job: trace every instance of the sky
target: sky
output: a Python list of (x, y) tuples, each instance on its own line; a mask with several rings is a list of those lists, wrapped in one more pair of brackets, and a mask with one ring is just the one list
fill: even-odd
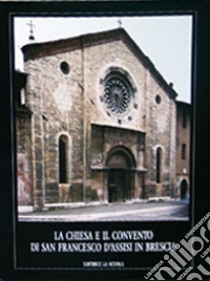
[[(120, 26), (124, 28), (144, 53), (152, 61), (156, 68), (162, 75), (168, 83), (173, 83), (174, 89), (178, 94), (177, 100), (191, 103), (191, 80), (192, 58), (192, 16), (149, 16), (121, 17), (119, 22), (119, 18), (115, 17), (100, 17), (96, 18), (92, 17), (84, 18), (80, 17), (76, 18), (70, 17), (63, 18), (37, 17), (14, 17), (14, 34), (15, 56), (15, 68), (24, 71), (21, 47), (27, 44), (51, 41), (61, 39), (68, 38), (88, 33), (103, 31), (117, 28)], [(29, 41), (30, 29), (29, 23), (32, 21), (33, 25), (33, 33), (36, 41)]]

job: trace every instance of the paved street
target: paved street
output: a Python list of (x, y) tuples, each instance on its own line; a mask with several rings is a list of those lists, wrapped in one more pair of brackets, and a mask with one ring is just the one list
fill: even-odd
[(122, 203), (117, 203), (102, 205), (86, 205), (74, 207), (70, 206), (65, 206), (65, 208), (56, 209), (52, 210), (47, 210), (42, 212), (26, 213), (19, 213), (19, 221), (39, 221), (68, 222), (91, 221), (97, 222), (104, 221), (166, 221), (166, 220), (170, 221), (187, 220), (188, 218), (189, 207), (188, 202), (184, 201), (161, 201), (159, 202), (144, 202)]

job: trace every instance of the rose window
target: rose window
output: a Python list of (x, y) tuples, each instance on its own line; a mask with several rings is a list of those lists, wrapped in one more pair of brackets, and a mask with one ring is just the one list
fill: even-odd
[(103, 98), (104, 96), (104, 101), (108, 109), (113, 113), (118, 115), (122, 114), (126, 112), (129, 106), (131, 99), (131, 94), (129, 88), (124, 81), (117, 77), (113, 78), (112, 78), (105, 82), (104, 93)]

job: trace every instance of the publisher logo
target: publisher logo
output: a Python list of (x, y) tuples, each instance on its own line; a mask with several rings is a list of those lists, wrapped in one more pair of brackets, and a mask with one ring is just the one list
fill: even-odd
[[(169, 278), (171, 279), (180, 280), (184, 279), (189, 280), (195, 279), (202, 280), (207, 277), (205, 276), (210, 276), (210, 271), (207, 270), (210, 268), (210, 258), (208, 255), (210, 252), (209, 238), (208, 240), (207, 236), (210, 230), (210, 211), (191, 229), (179, 243), (175, 244), (175, 248), (168, 253), (163, 256), (163, 260), (161, 260), (145, 275), (145, 279), (152, 280), (165, 280)], [(196, 269), (191, 266), (192, 259), (199, 254), (203, 261), (198, 265)]]

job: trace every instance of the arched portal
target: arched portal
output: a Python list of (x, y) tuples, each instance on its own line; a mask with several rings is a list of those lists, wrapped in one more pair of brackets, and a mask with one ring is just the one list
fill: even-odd
[(183, 199), (181, 200), (186, 199), (187, 195), (188, 184), (186, 180), (185, 179), (183, 180), (182, 181), (180, 185), (180, 198)]
[(116, 148), (111, 151), (108, 156), (107, 162), (108, 172), (108, 201), (111, 202), (125, 202), (126, 200), (130, 200), (132, 197), (134, 181), (134, 175), (132, 169), (134, 166), (134, 160), (132, 154), (127, 149), (123, 148), (119, 147), (121, 148)]

